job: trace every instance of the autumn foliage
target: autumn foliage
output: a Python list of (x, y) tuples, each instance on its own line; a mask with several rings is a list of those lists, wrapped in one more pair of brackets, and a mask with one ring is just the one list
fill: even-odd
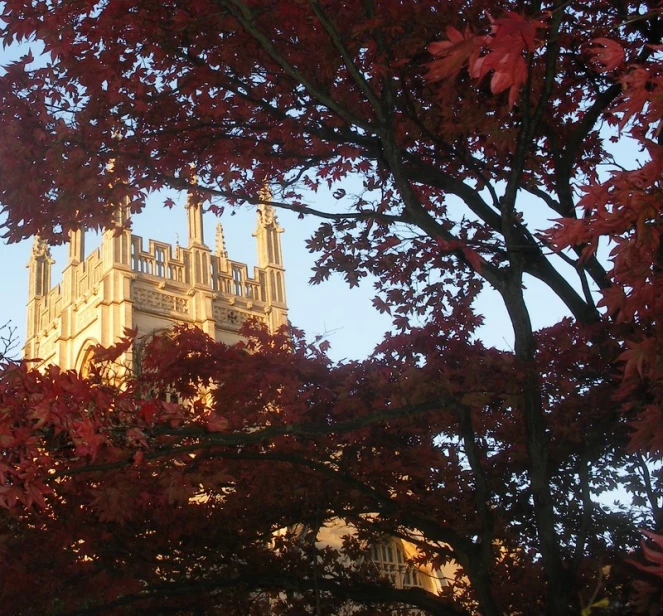
[[(338, 271), (353, 286), (371, 274), (376, 281), (375, 307), (393, 316), (394, 329), (365, 362), (333, 364), (295, 331), (269, 336), (258, 327), (246, 329), (247, 343), (230, 349), (182, 327), (148, 345), (143, 370), (116, 387), (99, 372), (87, 378), (52, 367), (39, 372), (7, 362), (0, 383), (0, 598), (12, 613), (296, 613), (336, 614), (351, 605), (366, 614), (389, 613), (408, 605), (433, 614), (658, 614), (663, 601), (663, 523), (660, 470), (663, 447), (663, 201), (660, 188), (663, 171), (663, 12), (656, 1), (534, 2), (439, 2), (283, 0), (108, 0), (102, 3), (7, 0), (3, 5), (4, 43), (33, 42), (34, 53), (6, 66), (0, 81), (0, 195), (6, 235), (12, 242), (35, 234), (61, 241), (70, 229), (111, 225), (114, 205), (123, 200), (137, 213), (150, 192), (165, 187), (195, 190), (211, 211), (258, 202), (259, 189), (268, 177), (276, 206), (323, 219), (308, 248), (317, 254), (314, 283)], [(391, 589), (366, 559), (367, 547), (387, 536), (407, 537), (419, 547), (420, 562), (459, 565), (452, 588), (438, 597), (419, 589)], [(486, 347), (476, 336), (483, 319), (475, 302), (483, 289), (490, 289), (508, 312), (514, 340), (506, 350)], [(335, 518), (355, 529), (339, 552), (301, 538)], [(564, 306), (565, 318), (537, 331), (530, 287)], [(626, 491), (632, 506), (609, 505), (616, 489)], [(161, 402), (164, 393), (175, 390), (183, 403)]]

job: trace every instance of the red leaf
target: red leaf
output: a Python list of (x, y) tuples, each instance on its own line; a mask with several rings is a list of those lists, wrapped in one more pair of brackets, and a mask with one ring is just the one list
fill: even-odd
[(599, 72), (606, 72), (614, 70), (624, 64), (625, 58), (625, 54), (624, 50), (620, 44), (610, 39), (599, 37), (591, 40), (587, 52), (598, 67)]
[(151, 423), (153, 418), (157, 413), (159, 409), (157, 405), (153, 400), (150, 400), (141, 404), (140, 415), (147, 424)]
[(94, 348), (94, 362), (115, 361), (122, 355), (131, 348), (138, 331), (137, 328), (131, 329), (125, 327), (124, 335), (117, 344), (107, 348), (99, 345)]
[(426, 76), (429, 81), (434, 82), (452, 78), (456, 76), (465, 65), (470, 64), (478, 58), (481, 48), (483, 37), (478, 37), (471, 33), (468, 28), (463, 35), (456, 29), (450, 26), (446, 30), (448, 40), (431, 43), (428, 47), (429, 53), (439, 59), (433, 61), (428, 64), (428, 72)]
[(381, 314), (386, 313), (391, 315), (391, 310), (390, 306), (379, 297), (374, 297), (372, 301), (373, 306), (378, 310)]

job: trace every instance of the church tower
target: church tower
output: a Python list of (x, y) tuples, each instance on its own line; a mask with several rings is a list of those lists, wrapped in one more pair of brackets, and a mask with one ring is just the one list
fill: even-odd
[[(287, 323), (287, 307), (285, 302), (284, 271), (281, 255), (280, 228), (268, 199), (268, 192), (263, 191), (264, 202), (259, 206), (256, 236), (258, 266), (252, 268), (228, 257), (221, 223), (217, 225), (214, 252), (205, 244), (202, 203), (194, 192), (188, 194), (186, 205), (188, 242), (184, 247), (150, 239), (145, 247), (142, 237), (130, 233), (126, 204), (117, 207), (114, 227), (103, 232), (101, 246), (85, 256), (83, 231), (75, 231), (70, 234), (69, 256), (60, 285), (51, 288), (51, 267), (53, 263), (48, 246), (37, 237), (28, 266), (30, 272), (30, 292), (28, 304), (28, 327), (24, 355), (27, 360), (38, 360), (40, 365), (55, 364), (64, 369), (82, 369), (95, 345), (109, 346), (123, 336), (126, 328), (137, 329), (139, 339), (184, 323), (199, 327), (214, 339), (230, 344), (241, 340), (239, 331), (243, 323), (251, 318), (263, 321), (272, 332)], [(124, 363), (131, 365), (132, 358), (127, 356)]]

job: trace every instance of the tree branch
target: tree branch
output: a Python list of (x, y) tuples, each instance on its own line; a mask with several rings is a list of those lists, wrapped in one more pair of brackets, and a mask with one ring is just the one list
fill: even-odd
[(307, 206), (272, 200), (266, 202), (258, 197), (246, 194), (222, 190), (208, 186), (197, 184), (193, 184), (183, 179), (168, 176), (160, 175), (159, 179), (170, 186), (179, 190), (189, 190), (201, 192), (231, 200), (236, 200), (248, 203), (252, 205), (270, 204), (281, 209), (292, 211), (299, 214), (311, 215), (323, 219), (340, 221), (347, 220), (377, 220), (389, 223), (395, 223), (414, 224), (411, 220), (404, 216), (398, 216), (380, 213), (376, 211), (366, 211), (342, 213), (327, 212)]
[[(308, 578), (270, 572), (270, 574), (242, 574), (228, 575), (215, 579), (208, 579), (193, 583), (185, 582), (173, 582), (152, 586), (138, 593), (127, 595), (110, 602), (66, 613), (62, 616), (92, 616), (106, 613), (115, 608), (130, 606), (146, 601), (204, 594), (212, 599), (219, 591), (241, 587), (257, 590), (289, 591), (296, 592), (309, 591), (313, 589), (313, 581)], [(321, 590), (340, 598), (362, 603), (388, 604), (393, 603), (419, 608), (439, 616), (468, 616), (468, 612), (452, 605), (440, 598), (420, 588), (398, 589), (385, 584), (373, 584), (366, 582), (354, 583), (329, 577), (322, 577), (318, 580)]]
[(342, 58), (350, 76), (364, 94), (375, 110), (378, 120), (382, 124), (385, 120), (385, 114), (380, 100), (370, 86), (355, 64), (342, 40), (340, 34), (321, 7), (318, 0), (309, 0), (309, 4), (320, 22), (329, 36), (332, 42)]
[[(290, 436), (304, 438), (309, 438), (350, 432), (390, 420), (412, 417), (442, 408), (459, 412), (469, 410), (464, 405), (451, 396), (440, 396), (436, 400), (416, 405), (407, 405), (393, 409), (389, 409), (334, 424), (290, 424), (282, 426), (273, 426), (248, 432), (235, 432), (231, 433), (211, 432), (201, 426), (177, 428), (166, 426), (157, 426), (143, 431), (149, 436), (169, 436), (184, 439), (196, 438), (198, 442), (193, 444), (173, 446), (155, 451), (145, 453), (144, 460), (156, 459), (205, 449), (215, 446), (229, 446), (234, 447), (258, 444), (279, 436)], [(134, 459), (132, 454), (128, 459), (106, 464), (84, 466), (66, 470), (48, 476), (47, 481), (52, 482), (61, 477), (90, 472), (98, 472), (121, 468), (131, 465)], [(116, 429), (122, 431), (132, 429), (128, 427)]]
[(654, 492), (651, 480), (651, 474), (645, 460), (641, 453), (636, 453), (635, 456), (636, 461), (641, 473), (648, 501), (649, 501), (653, 519), (658, 530), (663, 522), (663, 516), (657, 495)]
[(330, 95), (317, 87), (279, 53), (269, 37), (264, 34), (255, 24), (253, 12), (242, 0), (216, 0), (222, 5), (226, 7), (242, 26), (260, 45), (265, 52), (284, 70), (286, 74), (304, 87), (310, 95), (350, 124), (357, 126), (368, 132), (372, 132), (373, 128), (370, 123), (359, 118), (350, 113), (347, 109), (338, 104)]
[[(472, 569), (476, 572), (473, 584), (479, 597), (480, 603), (487, 616), (491, 614), (497, 615), (501, 613), (496, 603), (491, 590), (491, 579), (490, 572), (494, 562), (493, 553), (494, 545), (494, 520), (491, 508), (491, 493), (488, 485), (487, 478), (482, 466), (481, 453), (477, 444), (472, 420), (471, 409), (458, 413), (461, 435), (466, 455), (474, 476), (475, 487), (474, 491), (475, 505), (481, 524), (481, 531), (478, 545), (479, 563), (473, 563)], [(473, 553), (469, 558), (473, 560)]]
[(591, 496), (589, 481), (589, 471), (586, 451), (583, 451), (580, 456), (578, 474), (580, 485), (582, 507), (581, 522), (576, 537), (576, 542), (572, 562), (572, 572), (574, 576), (577, 572), (584, 556), (585, 546), (587, 536), (591, 522), (594, 505)]

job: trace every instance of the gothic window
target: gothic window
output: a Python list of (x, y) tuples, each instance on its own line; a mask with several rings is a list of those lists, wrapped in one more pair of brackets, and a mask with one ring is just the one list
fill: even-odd
[(273, 243), (272, 232), (269, 230), (266, 231), (267, 235), (268, 257), (269, 262), (274, 262), (274, 254)]
[(280, 272), (276, 272), (276, 283), (277, 287), (276, 289), (277, 301), (282, 302), (283, 302), (283, 290), (282, 277)]
[(94, 350), (98, 343), (92, 339), (87, 339), (78, 355), (76, 366), (82, 378), (89, 378), (93, 376), (100, 379), (104, 382), (112, 383), (117, 375), (117, 367), (114, 363), (104, 362), (98, 364), (94, 362), (94, 358), (95, 354)]
[(182, 282), (182, 267), (174, 264), (170, 263), (168, 267), (168, 277), (172, 280), (179, 281), (177, 282)]
[(218, 258), (213, 256), (210, 260), (210, 270), (209, 270), (211, 282), (212, 289), (215, 291), (219, 291), (219, 280), (218, 275), (219, 277), (218, 266)]
[(44, 295), (48, 292), (44, 292), (43, 285), (43, 266), (42, 262), (37, 262), (36, 267), (36, 281), (35, 285), (36, 293), (34, 294), (39, 294)]
[(266, 301), (266, 276), (264, 272), (260, 272), (259, 274), (260, 296), (261, 301)]
[(86, 378), (90, 376), (91, 372), (93, 354), (93, 348), (92, 344), (88, 344), (80, 354), (79, 352), (79, 359), (77, 362), (78, 366), (77, 366), (80, 373), (83, 378)]
[(370, 557), (381, 575), (388, 578), (393, 585), (398, 588), (409, 587), (419, 587), (423, 586), (423, 581), (421, 572), (417, 570), (415, 566), (407, 563), (407, 558), (400, 542), (393, 540), (385, 540), (384, 542), (372, 546), (370, 550)]
[(242, 277), (243, 279), (242, 273), (242, 269), (239, 267), (232, 267), (233, 283), (233, 290), (234, 294), (238, 296), (242, 296)]
[(160, 277), (165, 277), (165, 249), (162, 247), (155, 247), (155, 254), (156, 268), (155, 274)]
[(281, 262), (280, 250), (279, 246), (278, 237), (274, 231), (275, 242), (274, 240), (274, 262), (278, 264), (282, 263)]

